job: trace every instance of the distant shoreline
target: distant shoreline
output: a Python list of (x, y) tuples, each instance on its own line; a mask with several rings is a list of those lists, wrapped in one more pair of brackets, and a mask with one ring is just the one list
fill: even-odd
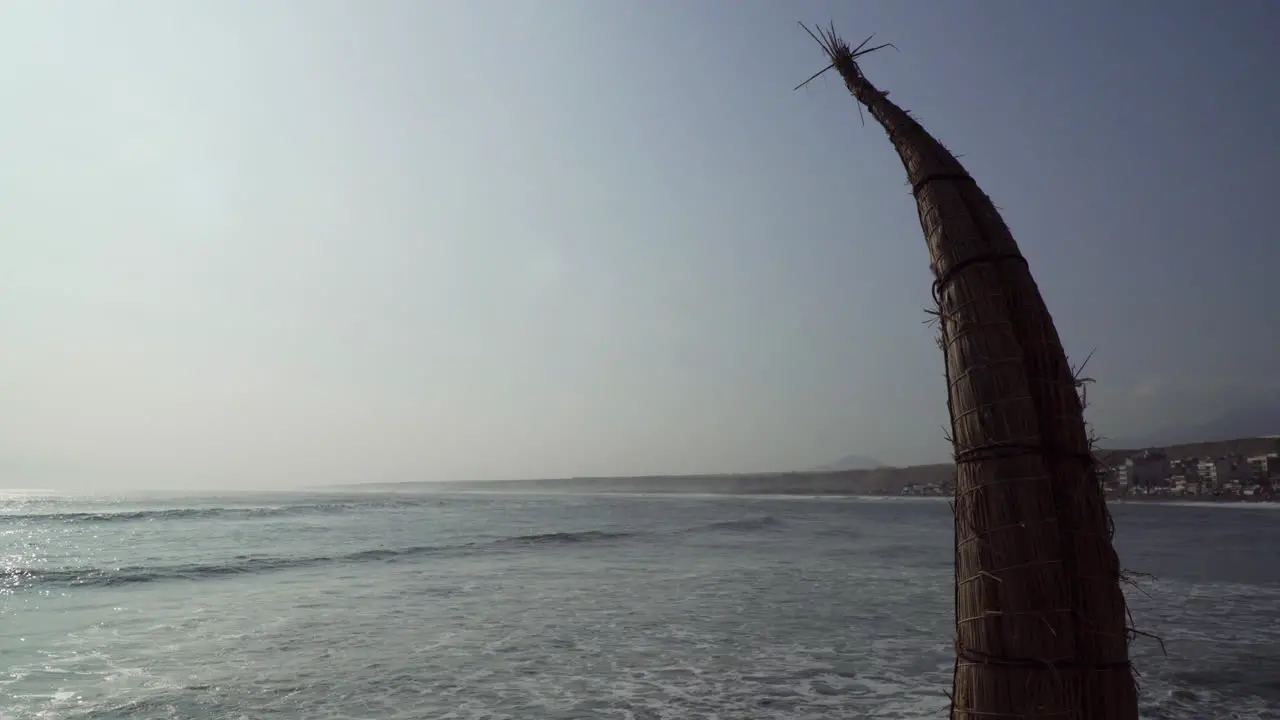
[[(465, 492), (489, 494), (568, 494), (760, 497), (796, 498), (951, 499), (951, 490), (907, 493), (900, 491), (861, 491), (852, 486), (861, 484), (865, 478), (849, 478), (851, 474), (878, 471), (847, 471), (840, 473), (823, 473), (818, 479), (807, 473), (800, 478), (785, 476), (660, 476), (641, 478), (583, 478), (497, 481), (380, 483), (338, 486), (330, 489), (393, 492)], [(1108, 504), (1275, 505), (1275, 500), (1226, 497), (1107, 496)]]
[(1107, 504), (1164, 504), (1198, 506), (1221, 505), (1280, 505), (1280, 500), (1272, 499), (1243, 499), (1238, 497), (1222, 498), (1211, 496), (1188, 495), (1179, 497), (1161, 496), (1127, 496), (1121, 497), (1107, 496)]
[[(951, 463), (850, 470), (817, 469), (808, 471), (726, 474), (632, 476), (628, 477), (579, 477), (434, 483), (416, 482), (343, 485), (346, 489), (394, 491), (446, 491), (526, 492), (533, 491), (611, 493), (744, 495), (839, 497), (950, 497), (956, 466)], [(1261, 437), (1153, 448), (1171, 458), (1206, 457), (1259, 454), (1280, 451), (1280, 437)], [(1190, 496), (1186, 497), (1109, 495), (1108, 501), (1130, 503), (1193, 502), (1235, 504), (1271, 503), (1275, 501), (1238, 497)], [(1108, 466), (1144, 451), (1140, 450), (1100, 449), (1094, 452), (1100, 464)]]
[(395, 491), (473, 490), (521, 492), (536, 491), (615, 493), (708, 494), (723, 495), (892, 496), (901, 495), (904, 488), (911, 486), (940, 488), (952, 478), (952, 465), (937, 465), (906, 468), (881, 468), (873, 470), (831, 471), (784, 473), (626, 477), (590, 477), (458, 482), (419, 482), (366, 484), (346, 487)]

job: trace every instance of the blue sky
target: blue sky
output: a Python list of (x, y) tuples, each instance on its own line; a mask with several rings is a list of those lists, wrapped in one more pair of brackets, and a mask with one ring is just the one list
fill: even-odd
[(159, 2), (25, 3), (0, 10), (0, 132), (6, 137), (0, 196), (0, 485), (255, 487), (358, 481), (731, 471), (808, 468), (856, 451), (896, 465), (946, 459), (942, 365), (923, 311), (929, 300), (928, 260), (901, 166), (879, 127), (860, 125), (854, 103), (834, 76), (792, 92), (824, 59), (795, 21), (830, 22), (854, 42), (870, 32), (898, 47), (866, 58), (864, 71), (957, 153), (1006, 215), (1074, 358), (1094, 354), (1091, 419), (1107, 435), (1128, 436), (1218, 413), (1280, 386), (1279, 251), (1270, 197), (1280, 156), (1275, 3), (777, 2)]

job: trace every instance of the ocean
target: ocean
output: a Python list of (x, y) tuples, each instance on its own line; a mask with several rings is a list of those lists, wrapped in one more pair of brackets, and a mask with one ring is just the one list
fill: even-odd
[[(0, 718), (268, 718), (650, 719), (665, 718), (945, 718), (952, 665), (952, 525), (947, 503), (928, 499), (890, 499), (528, 494), (265, 494), (85, 498), (0, 494)], [(1274, 507), (1121, 504), (1113, 507), (1124, 566), (1146, 574), (1129, 593), (1136, 625), (1163, 639), (1134, 642), (1145, 718), (1280, 718), (1280, 512)]]

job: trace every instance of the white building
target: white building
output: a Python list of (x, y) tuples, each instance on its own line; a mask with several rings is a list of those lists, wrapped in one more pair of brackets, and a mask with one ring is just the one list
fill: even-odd
[(1195, 467), (1195, 472), (1198, 478), (1203, 482), (1207, 482), (1214, 486), (1219, 486), (1217, 464), (1212, 460), (1202, 460), (1197, 463)]

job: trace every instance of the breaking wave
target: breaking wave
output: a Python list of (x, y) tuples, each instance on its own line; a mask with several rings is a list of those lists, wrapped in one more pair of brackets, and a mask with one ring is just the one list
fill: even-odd
[(513, 545), (545, 545), (566, 544), (613, 540), (631, 537), (635, 533), (623, 532), (613, 532), (593, 530), (577, 532), (558, 532), (517, 536), (501, 539), (494, 544)]
[(775, 517), (771, 515), (765, 515), (760, 517), (736, 519), (711, 523), (691, 529), (690, 532), (695, 532), (708, 530), (715, 531), (725, 531), (748, 532), (769, 529), (779, 527), (782, 523)]
[(561, 532), (514, 536), (487, 542), (474, 542), (448, 546), (415, 546), (399, 548), (378, 548), (331, 556), (278, 557), (264, 556), (238, 556), (224, 563), (144, 566), (128, 566), (112, 568), (69, 568), (51, 569), (18, 567), (0, 568), (0, 590), (43, 585), (104, 587), (175, 580), (195, 580), (263, 573), (324, 565), (343, 565), (375, 562), (394, 563), (435, 555), (477, 553), (503, 546), (538, 546), (585, 543), (615, 540), (630, 537), (631, 533), (589, 530), (580, 532)]
[[(339, 555), (293, 556), (238, 556), (220, 563), (143, 566), (60, 568), (0, 567), (0, 591), (46, 585), (86, 587), (104, 587), (181, 580), (188, 581), (257, 574), (325, 565), (345, 565), (376, 562), (395, 563), (436, 555), (457, 556), (525, 547), (549, 547), (619, 541), (654, 533), (596, 530), (585, 530), (516, 535), (493, 540), (435, 546), (427, 545), (396, 548), (375, 548)], [(126, 513), (45, 515), (47, 519), (71, 517), (88, 522), (117, 522), (157, 517), (182, 517), (229, 512), (228, 508)], [(679, 535), (703, 532), (750, 532), (770, 529), (782, 524), (774, 516), (767, 516), (721, 521), (676, 531)], [(277, 509), (314, 512), (318, 508), (337, 508), (337, 505), (308, 505)]]

